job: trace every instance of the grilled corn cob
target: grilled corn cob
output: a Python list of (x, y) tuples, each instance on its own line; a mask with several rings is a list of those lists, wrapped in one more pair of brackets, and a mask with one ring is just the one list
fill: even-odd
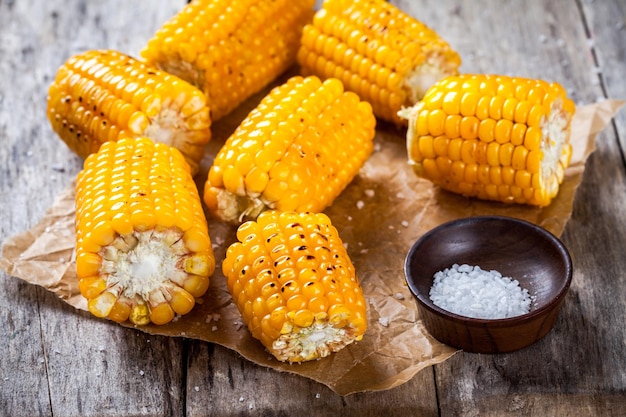
[(527, 204), (537, 206), (547, 206), (557, 194), (573, 151), (569, 140), (571, 119), (575, 111), (575, 105), (561, 85), (540, 80), (492, 75), (461, 75), (449, 77), (439, 82), (428, 91), (423, 100), (411, 108), (401, 110), (401, 116), (408, 119), (407, 144), (409, 161), (417, 174), (432, 181), (444, 189), (466, 196), (509, 203)]
[(142, 57), (151, 64), (179, 76), (203, 90), (210, 100), (213, 120), (217, 120), (230, 112), (237, 106), (276, 78), (294, 63), (303, 26), (313, 15), (313, 0), (284, 0), (266, 1), (244, 0), (194, 0), (161, 27), (141, 52)]
[(344, 91), (340, 80), (330, 79), (322, 82), (315, 76), (304, 78), (297, 76), (291, 78), (284, 84), (274, 88), (248, 116), (228, 139), (216, 156), (210, 169), (204, 189), (204, 200), (211, 212), (219, 219), (233, 223), (255, 218), (263, 210), (274, 209), (283, 211), (318, 212), (330, 205), (357, 173), (372, 152), (376, 121), (369, 104), (360, 100), (356, 94)]
[(76, 193), (76, 265), (80, 291), (88, 301), (88, 308), (96, 317), (105, 317), (118, 322), (129, 320), (136, 325), (169, 323), (176, 314), (185, 315), (195, 306), (195, 297), (201, 297), (207, 290), (215, 262), (206, 222), (197, 189), (183, 156), (175, 149), (163, 144), (156, 144), (148, 138), (123, 138), (116, 142), (105, 142), (98, 152), (89, 156), (77, 178)]
[(355, 341), (361, 340), (367, 328), (366, 303), (352, 263), (336, 230), (327, 216), (323, 214), (267, 211), (258, 216), (258, 220), (244, 223), (237, 230), (238, 241), (229, 246), (222, 268), (228, 282), (228, 288), (252, 335), (259, 340), (279, 361), (300, 362), (325, 357)]
[(362, 99), (371, 102), (377, 117), (399, 124), (405, 123), (396, 113), (403, 107), (415, 104), (429, 87), (444, 76), (457, 74), (461, 61), (457, 52), (431, 29), (384, 0), (326, 0), (321, 8), (315, 15), (312, 23), (305, 26), (297, 59), (304, 75), (316, 75), (322, 78), (334, 77), (340, 79), (348, 89), (357, 93)]
[(102, 143), (128, 136), (133, 137), (146, 136), (156, 141), (165, 143), (180, 150), (187, 160), (193, 173), (197, 172), (198, 165), (204, 154), (204, 145), (211, 139), (210, 124), (210, 112), (204, 95), (201, 91), (177, 77), (149, 67), (129, 56), (113, 50), (92, 50), (71, 57), (58, 70), (54, 82), (50, 85), (47, 100), (47, 115), (53, 129), (73, 152), (84, 158), (98, 150)]

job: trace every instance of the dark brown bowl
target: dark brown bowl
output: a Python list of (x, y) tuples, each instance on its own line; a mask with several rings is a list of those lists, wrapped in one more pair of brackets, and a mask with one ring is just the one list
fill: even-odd
[[(406, 258), (404, 267), (407, 284), (416, 299), (419, 313), (427, 330), (441, 342), (469, 352), (482, 353), (501, 353), (514, 351), (529, 346), (546, 335), (554, 325), (572, 278), (572, 264), (570, 255), (561, 241), (545, 229), (523, 220), (497, 216), (477, 216), (448, 222), (429, 231), (412, 246)], [(484, 270), (494, 270), (519, 281), (520, 287), (528, 290), (531, 296), (536, 297), (531, 306), (529, 313), (514, 317), (498, 319), (483, 319), (466, 317), (449, 312), (435, 305), (428, 297), (435, 273), (456, 264), (478, 265)]]

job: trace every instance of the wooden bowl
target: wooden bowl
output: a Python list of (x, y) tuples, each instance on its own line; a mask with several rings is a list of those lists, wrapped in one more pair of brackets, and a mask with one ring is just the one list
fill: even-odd
[[(501, 353), (514, 351), (529, 346), (546, 335), (552, 328), (572, 279), (572, 263), (569, 253), (561, 241), (543, 228), (522, 220), (497, 216), (477, 216), (448, 222), (429, 231), (412, 246), (406, 258), (404, 268), (407, 283), (416, 300), (420, 316), (426, 329), (441, 342), (469, 352), (482, 353)], [(515, 317), (492, 319), (471, 318), (452, 313), (435, 305), (429, 296), (435, 273), (456, 264), (478, 265), (484, 270), (497, 270), (504, 276), (518, 280), (522, 289), (527, 289), (534, 300), (528, 313)]]

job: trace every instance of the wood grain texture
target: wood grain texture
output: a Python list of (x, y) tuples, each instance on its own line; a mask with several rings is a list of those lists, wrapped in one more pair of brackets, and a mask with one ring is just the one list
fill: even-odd
[[(0, 358), (0, 415), (12, 416), (163, 415), (183, 415), (184, 368), (181, 362), (183, 343), (179, 340), (151, 337), (96, 320), (69, 308), (47, 292), (6, 276), (2, 272), (0, 279), (0, 338), (3, 342)], [(178, 9), (183, 2), (161, 2), (161, 7), (149, 8), (139, 2), (85, 2), (72, 0), (65, 2), (38, 2), (35, 7), (29, 2), (0, 2), (0, 140), (0, 186), (1, 240), (34, 225), (52, 203), (55, 196), (69, 184), (80, 167), (80, 162), (52, 132), (45, 117), (45, 100), (48, 87), (58, 67), (71, 55), (91, 48), (114, 48), (134, 54), (161, 24)]]
[[(592, 50), (596, 65), (591, 70), (589, 76), (591, 84), (598, 84), (603, 90), (606, 97), (624, 100), (626, 96), (626, 84), (623, 80), (625, 71), (626, 51), (626, 1), (611, 1), (598, 4), (593, 0), (581, 0), (581, 7), (584, 14), (585, 22), (590, 39), (589, 44)], [(614, 124), (617, 132), (623, 158), (626, 147), (626, 111), (622, 111), (614, 118)]]
[[(591, 156), (563, 239), (574, 260), (574, 281), (554, 330), (538, 343), (518, 352), (500, 355), (458, 354), (445, 362), (426, 369), (401, 386), (387, 391), (362, 393), (341, 397), (317, 382), (255, 365), (226, 348), (193, 340), (152, 336), (77, 312), (46, 291), (0, 273), (0, 416), (303, 416), (563, 416), (620, 416), (626, 408), (626, 284), (624, 248), (626, 237), (626, 169), (623, 151), (626, 145), (626, 112), (622, 110), (613, 125), (598, 137), (596, 152)], [(80, 169), (81, 162), (54, 136), (45, 117), (45, 94), (58, 66), (73, 53), (94, 48), (114, 48), (134, 55), (158, 27), (185, 4), (185, 0), (134, 1), (42, 0), (27, 2), (0, 0), (0, 240), (33, 226)], [(393, 0), (396, 5), (441, 33), (463, 57), (462, 72), (490, 72), (559, 80), (578, 103), (587, 104), (606, 97), (626, 99), (626, 50), (625, 7), (624, 0), (557, 0), (551, 1), (477, 0), (469, 3), (459, 0)], [(226, 132), (235, 126), (221, 126)]]

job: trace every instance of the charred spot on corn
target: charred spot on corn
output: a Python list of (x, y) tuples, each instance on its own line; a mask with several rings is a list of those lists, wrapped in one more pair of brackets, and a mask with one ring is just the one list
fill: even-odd
[(409, 162), (416, 174), (432, 181), (443, 189), (466, 196), (501, 202), (546, 206), (556, 197), (572, 155), (572, 148), (569, 142), (571, 119), (575, 111), (575, 105), (561, 85), (553, 82), (516, 77), (465, 74), (445, 78), (433, 86), (419, 103), (398, 113), (408, 120), (407, 147)]
[(137, 325), (169, 323), (177, 315), (188, 314), (208, 288), (210, 276), (215, 268), (215, 259), (199, 195), (190, 173), (190, 169), (181, 153), (168, 145), (156, 144), (148, 138), (141, 137), (135, 139), (123, 138), (116, 142), (106, 142), (98, 151), (87, 158), (82, 171), (78, 174), (76, 188), (76, 269), (81, 293), (87, 300), (89, 311), (97, 317), (105, 317), (118, 322), (129, 321)]
[[(354, 267), (336, 230), (326, 215), (318, 213), (282, 212), (271, 210), (260, 214), (256, 220), (243, 223), (237, 230), (237, 241), (228, 247), (222, 267), (230, 293), (252, 335), (257, 339), (280, 361), (299, 362), (323, 358), (362, 338), (367, 328), (366, 303)], [(324, 234), (327, 245), (321, 250), (316, 252), (320, 232)], [(268, 265), (255, 261), (260, 258), (276, 260)], [(245, 275), (238, 272), (243, 268), (249, 268)], [(336, 273), (342, 267), (345, 273)]]

